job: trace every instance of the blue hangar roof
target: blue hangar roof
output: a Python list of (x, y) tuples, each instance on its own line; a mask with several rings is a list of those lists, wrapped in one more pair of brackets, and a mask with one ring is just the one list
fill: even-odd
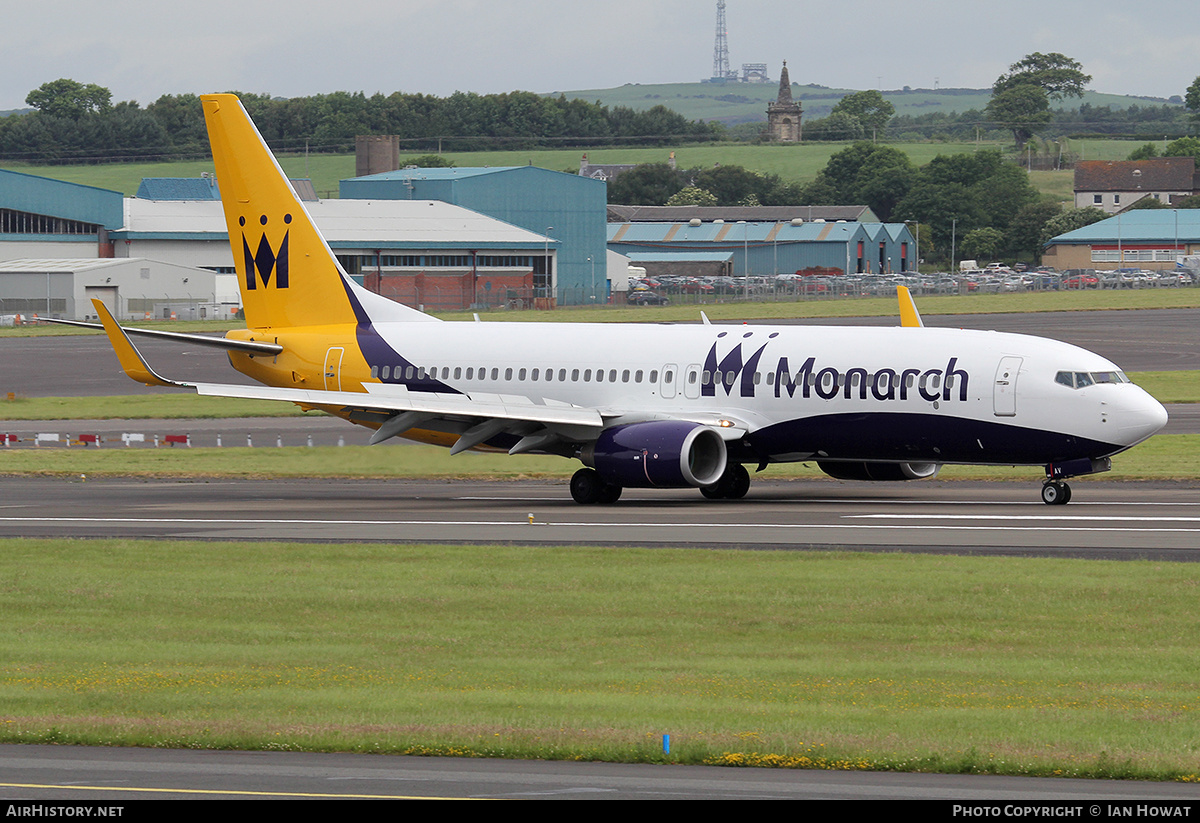
[(1200, 209), (1139, 209), (1115, 216), (1052, 238), (1045, 245), (1080, 245), (1122, 242), (1137, 243), (1172, 242), (1177, 238), (1182, 242), (1200, 242)]

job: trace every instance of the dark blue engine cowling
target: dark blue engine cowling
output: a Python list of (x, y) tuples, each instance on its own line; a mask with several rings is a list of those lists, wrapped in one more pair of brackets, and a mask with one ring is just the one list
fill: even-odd
[(624, 487), (668, 487), (707, 486), (716, 483), (725, 470), (727, 458), (724, 442), (716, 430), (696, 423), (672, 420), (656, 420), (618, 426), (603, 431), (594, 443), (585, 448), (581, 456), (585, 464), (595, 469), (606, 483)]
[(818, 461), (818, 467), (826, 474), (837, 479), (848, 480), (879, 481), (901, 481), (931, 478), (937, 474), (941, 466), (936, 463), (897, 463), (875, 462), (846, 462)]

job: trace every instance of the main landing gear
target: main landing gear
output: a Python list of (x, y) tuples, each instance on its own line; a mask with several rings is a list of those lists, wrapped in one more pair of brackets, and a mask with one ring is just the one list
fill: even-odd
[(1041, 494), (1043, 502), (1049, 505), (1064, 505), (1070, 501), (1071, 497), (1071, 488), (1067, 483), (1055, 480), (1048, 480), (1043, 483)]
[(570, 484), (571, 495), (575, 502), (581, 504), (613, 504), (621, 497), (622, 487), (604, 482), (596, 471), (590, 468), (584, 468), (577, 471), (572, 477)]
[(726, 469), (716, 483), (710, 486), (701, 487), (700, 491), (704, 497), (711, 500), (722, 499), (741, 499), (746, 495), (750, 487), (750, 479), (748, 471), (741, 463), (727, 463)]
[[(583, 468), (574, 473), (570, 482), (571, 495), (576, 503), (587, 505), (594, 504), (613, 504), (619, 499), (623, 490), (622, 486), (606, 483), (595, 470), (590, 468)], [(750, 487), (750, 477), (746, 467), (737, 463), (729, 463), (716, 484), (700, 488), (702, 495), (709, 500), (725, 499), (730, 500), (741, 499), (746, 495)]]

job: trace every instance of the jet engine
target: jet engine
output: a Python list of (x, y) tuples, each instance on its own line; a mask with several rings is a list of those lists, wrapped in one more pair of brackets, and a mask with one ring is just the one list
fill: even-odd
[(829, 476), (843, 480), (880, 481), (901, 481), (933, 478), (942, 466), (936, 463), (843, 462), (818, 461), (817, 466)]
[(709, 427), (685, 421), (669, 420), (654, 420), (623, 425), (604, 430), (595, 442), (585, 447), (580, 456), (584, 464), (594, 469), (605, 483), (622, 487), (699, 487), (713, 485), (722, 475), (728, 462), (724, 442), (718, 432)]

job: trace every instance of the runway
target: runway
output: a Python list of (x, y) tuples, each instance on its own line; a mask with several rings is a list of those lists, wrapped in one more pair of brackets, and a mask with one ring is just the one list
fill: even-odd
[(19, 815), (29, 800), (50, 800), (117, 805), (127, 800), (418, 799), (628, 800), (911, 799), (940, 800), (948, 817), (951, 802), (1027, 804), (1097, 803), (1106, 800), (1177, 801), (1170, 808), (1191, 806), (1200, 793), (1188, 784), (991, 776), (751, 769), (696, 766), (531, 761), (280, 752), (237, 752), (0, 745), (0, 789), (7, 799), (10, 816)]
[(506, 543), (536, 545), (595, 545), (783, 550), (843, 549), (981, 555), (985, 554), (1119, 559), (1200, 560), (1200, 487), (1190, 484), (1095, 481), (1077, 483), (1071, 505), (1053, 508), (1040, 503), (1036, 476), (1029, 484), (952, 482), (872, 484), (829, 481), (757, 482), (743, 501), (706, 501), (693, 490), (629, 490), (615, 506), (579, 506), (572, 502), (564, 482), (484, 482), (267, 480), (151, 481), (128, 479), (73, 480), (0, 477), (0, 537), (116, 537), (354, 542)]

